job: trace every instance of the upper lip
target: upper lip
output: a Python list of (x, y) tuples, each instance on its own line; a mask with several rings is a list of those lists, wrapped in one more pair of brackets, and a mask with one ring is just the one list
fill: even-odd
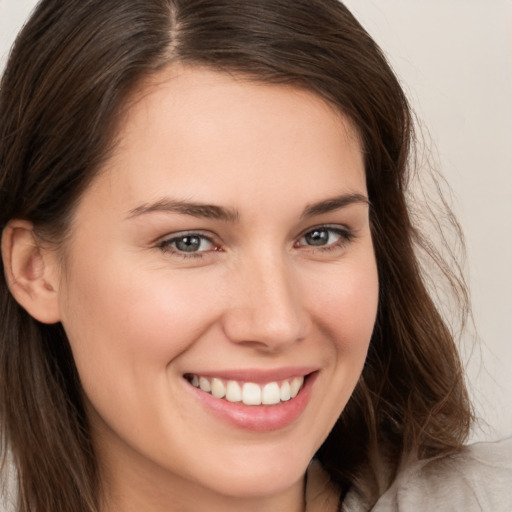
[(281, 381), (291, 378), (305, 376), (318, 370), (318, 367), (308, 366), (298, 366), (294, 367), (284, 367), (272, 369), (254, 369), (256, 368), (240, 369), (211, 370), (188, 372), (184, 375), (196, 375), (201, 377), (218, 378), (225, 380), (241, 381), (245, 382), (262, 383)]

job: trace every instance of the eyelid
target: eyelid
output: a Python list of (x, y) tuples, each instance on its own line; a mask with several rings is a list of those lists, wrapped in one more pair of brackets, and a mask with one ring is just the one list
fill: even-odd
[(214, 239), (219, 238), (215, 234), (209, 231), (201, 229), (186, 229), (181, 231), (170, 232), (162, 236), (158, 237), (155, 242), (156, 243), (163, 242), (171, 240), (188, 236), (193, 236), (195, 235), (200, 237), (209, 239), (213, 241)]
[(349, 236), (355, 236), (355, 235), (352, 229), (345, 225), (339, 224), (317, 224), (319, 225), (314, 225), (305, 229), (301, 232), (297, 238), (298, 239), (302, 238), (307, 234), (313, 231), (318, 230), (328, 230), (333, 231)]

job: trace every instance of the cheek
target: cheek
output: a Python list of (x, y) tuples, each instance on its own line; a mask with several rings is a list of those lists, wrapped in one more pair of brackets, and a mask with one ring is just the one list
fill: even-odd
[(378, 276), (375, 262), (373, 255), (361, 261), (357, 261), (357, 264), (340, 266), (339, 272), (327, 275), (320, 281), (311, 294), (315, 308), (315, 312), (318, 323), (334, 342), (333, 347), (339, 356), (364, 359), (374, 326), (377, 312), (379, 287), (378, 286)]
[(373, 253), (369, 252), (351, 261), (345, 260), (334, 272), (332, 268), (324, 274), (317, 272), (315, 286), (310, 286), (311, 309), (314, 322), (321, 333), (320, 339), (324, 340), (322, 351), (325, 363), (325, 370), (321, 376), (322, 397), (315, 413), (319, 430), (317, 441), (320, 446), (341, 414), (354, 390), (360, 377), (366, 357), (376, 318), (378, 301), (378, 276)]
[(89, 384), (95, 388), (100, 381), (111, 380), (114, 388), (135, 375), (146, 371), (150, 368), (160, 374), (172, 360), (188, 349), (216, 319), (215, 303), (191, 276), (176, 277), (161, 271), (135, 270), (136, 266), (126, 264), (126, 272), (122, 265), (104, 265), (91, 269), (75, 268), (63, 301), (63, 324), (71, 344), (76, 363), (85, 388)]

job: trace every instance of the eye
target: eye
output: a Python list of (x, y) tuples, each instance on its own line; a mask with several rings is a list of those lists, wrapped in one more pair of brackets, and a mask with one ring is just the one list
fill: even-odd
[(303, 234), (296, 243), (296, 247), (300, 247), (317, 248), (323, 250), (340, 247), (352, 239), (353, 235), (346, 229), (339, 227), (320, 226), (312, 229)]
[(204, 252), (218, 250), (218, 246), (208, 237), (199, 233), (181, 233), (162, 241), (159, 246), (162, 250), (171, 252), (186, 256), (200, 255)]

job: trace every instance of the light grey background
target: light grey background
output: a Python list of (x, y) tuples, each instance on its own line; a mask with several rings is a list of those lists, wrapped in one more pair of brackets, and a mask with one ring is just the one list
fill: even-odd
[[(501, 438), (512, 435), (512, 225), (512, 0), (346, 0), (347, 5), (387, 53), (407, 92), (416, 111), (428, 129), (435, 144), (433, 151), (456, 196), (454, 207), (466, 232), (469, 255), (469, 279), (472, 289), (474, 310), (480, 341), (468, 364), (468, 378), (478, 414), (485, 420), (473, 434), (473, 440)], [(16, 33), (34, 4), (35, 0), (0, 0), (0, 67), (2, 67)], [(472, 336), (466, 337), (464, 353), (474, 346)]]

